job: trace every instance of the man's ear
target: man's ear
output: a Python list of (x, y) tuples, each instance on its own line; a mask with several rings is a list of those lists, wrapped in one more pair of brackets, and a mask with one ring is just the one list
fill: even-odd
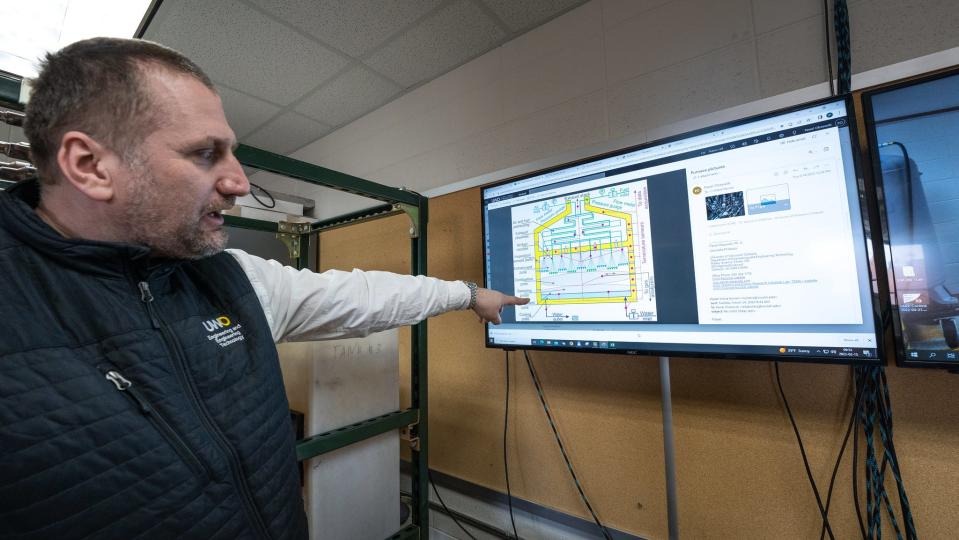
[(117, 157), (114, 153), (85, 133), (77, 131), (69, 131), (63, 135), (57, 157), (57, 162), (64, 179), (86, 196), (96, 201), (107, 202), (115, 196), (114, 171), (113, 165), (118, 162)]

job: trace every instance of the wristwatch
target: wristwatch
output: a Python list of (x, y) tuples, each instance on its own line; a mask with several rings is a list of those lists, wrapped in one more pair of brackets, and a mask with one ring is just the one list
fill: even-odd
[(475, 308), (477, 301), (477, 291), (478, 287), (476, 283), (468, 281), (462, 281), (469, 289), (470, 293), (470, 300), (467, 309), (471, 309)]

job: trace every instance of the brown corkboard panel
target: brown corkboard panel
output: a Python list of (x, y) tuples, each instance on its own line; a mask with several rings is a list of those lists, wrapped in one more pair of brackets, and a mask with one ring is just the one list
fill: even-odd
[[(801, 539), (818, 537), (821, 522), (789, 421), (780, 399), (770, 362), (674, 358), (671, 363), (681, 538)], [(596, 512), (610, 526), (650, 539), (667, 538), (659, 373), (656, 358), (535, 352), (531, 355), (570, 457)], [(505, 369), (504, 351), (484, 348), (483, 329), (472, 312), (453, 312), (432, 319), (429, 324), (429, 386), (430, 464), (439, 471), (500, 491), (505, 491), (502, 457)], [(892, 394), (896, 444), (920, 537), (952, 539), (959, 525), (959, 376), (928, 370), (909, 370), (890, 367), (887, 371)], [(589, 519), (569, 476), (531, 382), (521, 352), (510, 353), (511, 379), (509, 446), (511, 488), (515, 496)], [(820, 491), (825, 494), (851, 408), (849, 367), (783, 363), (781, 373)], [(430, 199), (429, 275), (445, 279), (483, 280), (478, 188)], [(321, 268), (376, 269), (409, 272), (408, 220), (399, 215), (321, 234)], [(837, 538), (859, 538), (851, 492), (850, 445), (837, 477), (830, 517)], [(408, 381), (409, 331), (401, 333), (401, 381)]]
[[(684, 536), (694, 538), (816, 538), (819, 534), (821, 521), (792, 429), (778, 393), (772, 363), (760, 362), (700, 359), (674, 359), (671, 364), (681, 529)], [(959, 521), (959, 507), (952, 502), (959, 493), (959, 465), (955, 460), (959, 453), (959, 378), (937, 371), (900, 369), (892, 366), (887, 368), (894, 414), (895, 442), (920, 538), (954, 538)], [(784, 387), (804, 441), (811, 468), (825, 502), (830, 477), (845, 432), (851, 407), (850, 368), (841, 366), (805, 364), (781, 364), (780, 371)], [(851, 495), (851, 439), (838, 472), (829, 518), (836, 538), (860, 538)], [(861, 456), (859, 463), (860, 496), (864, 493)], [(891, 475), (886, 480), (887, 489), (895, 490)], [(891, 493), (894, 508), (898, 508), (898, 499)], [(889, 526), (883, 534), (894, 537)]]

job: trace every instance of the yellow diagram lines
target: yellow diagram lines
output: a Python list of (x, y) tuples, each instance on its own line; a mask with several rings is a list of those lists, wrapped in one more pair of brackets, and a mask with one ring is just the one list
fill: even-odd
[(542, 293), (542, 286), (541, 259), (548, 254), (541, 249), (540, 244), (540, 237), (543, 232), (554, 224), (568, 216), (572, 211), (572, 204), (567, 200), (564, 210), (535, 229), (533, 238), (535, 254), (535, 272), (537, 301), (541, 304), (548, 303), (544, 299)]
[(594, 213), (607, 216), (621, 220), (625, 223), (626, 237), (624, 241), (614, 242), (610, 241), (591, 245), (587, 241), (586, 245), (572, 246), (565, 248), (542, 250), (540, 241), (541, 235), (553, 225), (567, 217), (572, 213), (572, 203), (567, 201), (564, 210), (535, 229), (533, 241), (535, 254), (536, 295), (538, 303), (551, 305), (564, 304), (618, 303), (623, 301), (620, 296), (614, 297), (573, 298), (565, 299), (545, 299), (542, 292), (542, 276), (541, 259), (546, 256), (569, 255), (597, 250), (611, 250), (615, 248), (623, 248), (627, 249), (630, 283), (630, 294), (624, 300), (631, 301), (637, 301), (635, 256), (634, 251), (632, 216), (628, 213), (599, 207), (591, 205), (588, 194), (584, 199), (584, 210)]

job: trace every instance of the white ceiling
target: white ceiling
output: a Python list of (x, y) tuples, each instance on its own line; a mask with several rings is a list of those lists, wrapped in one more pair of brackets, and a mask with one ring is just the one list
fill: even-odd
[(164, 0), (142, 37), (173, 47), (196, 61), (217, 82), (228, 119), (242, 142), (287, 155), (418, 87), (581, 4), (584, 0)]
[(3, 15), (4, 30), (0, 34), (0, 69), (22, 77), (37, 77), (39, 60), (48, 52), (56, 51), (76, 41), (97, 36), (132, 37), (151, 0), (45, 0), (41, 2), (23, 2), (19, 0), (0, 0), (0, 11)]

